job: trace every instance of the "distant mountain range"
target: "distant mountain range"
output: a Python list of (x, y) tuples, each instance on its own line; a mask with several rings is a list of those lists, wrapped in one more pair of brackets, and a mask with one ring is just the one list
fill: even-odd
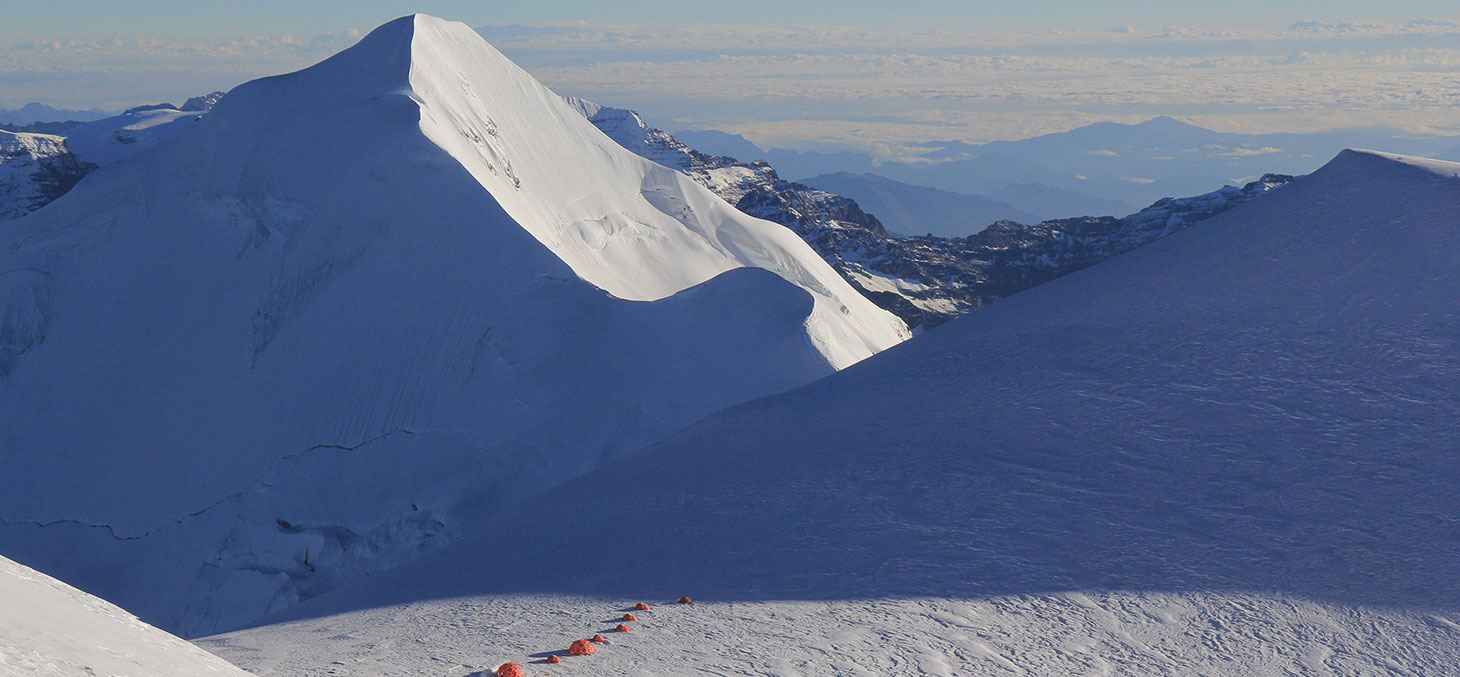
[(1135, 207), (1120, 201), (1095, 198), (1037, 183), (1011, 184), (989, 196), (969, 195), (909, 184), (870, 173), (837, 172), (804, 179), (800, 183), (852, 198), (868, 211), (876, 215), (889, 231), (901, 236), (928, 235), (943, 237), (966, 237), (982, 230), (998, 220), (1031, 223), (1073, 215), (1123, 215), (1136, 211)]
[(1041, 217), (1022, 210), (1007, 202), (974, 195), (968, 195), (908, 184), (872, 174), (854, 174), (847, 171), (804, 179), (800, 183), (852, 198), (864, 209), (876, 215), (888, 232), (898, 236), (926, 234), (941, 237), (964, 237), (980, 231), (997, 221), (1037, 222)]
[[(1395, 152), (1447, 159), (1460, 159), (1460, 137), (1417, 135), (1369, 130), (1344, 130), (1316, 133), (1247, 134), (1212, 131), (1165, 116), (1137, 124), (1097, 123), (1068, 131), (1019, 140), (971, 144), (949, 141), (923, 144), (926, 150), (917, 162), (878, 162), (870, 154), (851, 152), (804, 152), (775, 149), (763, 151), (742, 137), (721, 132), (691, 131), (678, 134), (694, 146), (712, 154), (727, 153), (746, 160), (768, 160), (787, 177), (811, 177), (834, 172), (873, 173), (910, 184), (1000, 200), (1042, 216), (1046, 215), (1001, 193), (1012, 184), (1036, 184), (1099, 199), (1137, 205), (1151, 203), (1163, 197), (1197, 194), (1222, 184), (1241, 184), (1268, 173), (1307, 174), (1346, 147), (1381, 148)], [(1075, 216), (1090, 212), (1076, 211), (1053, 216)]]
[(0, 109), (0, 128), (29, 125), (36, 122), (93, 121), (114, 115), (118, 112), (98, 109), (64, 109), (37, 102), (32, 102), (15, 109)]
[[(746, 213), (786, 225), (808, 242), (829, 264), (878, 305), (896, 314), (917, 331), (929, 329), (989, 303), (1134, 249), (1288, 184), (1294, 177), (1269, 173), (1241, 188), (1230, 186), (1189, 198), (1163, 199), (1130, 216), (1079, 216), (1028, 224), (1005, 220), (986, 227), (960, 217), (956, 204), (983, 211), (996, 202), (903, 184), (876, 176), (838, 175), (811, 180), (839, 190), (834, 192), (782, 179), (766, 160), (749, 163), (692, 149), (673, 135), (649, 126), (633, 111), (589, 105), (581, 110), (594, 124), (625, 147), (649, 159), (680, 169)], [(915, 218), (954, 220), (972, 234), (961, 237), (930, 235), (899, 238), (888, 232), (879, 218), (839, 191), (856, 192), (903, 220), (903, 228), (915, 229)], [(1006, 194), (1035, 198), (1059, 189), (1007, 185)], [(973, 160), (991, 172), (1018, 163), (990, 155)], [(917, 230), (933, 231), (934, 224)]]

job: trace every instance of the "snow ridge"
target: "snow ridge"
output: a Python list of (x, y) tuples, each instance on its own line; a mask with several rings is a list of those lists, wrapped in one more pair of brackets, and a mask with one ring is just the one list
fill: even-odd
[[(497, 199), (503, 209), (586, 280), (620, 298), (645, 301), (659, 300), (736, 267), (748, 266), (766, 269), (811, 292), (818, 301), (807, 326), (813, 341), (835, 367), (843, 368), (909, 336), (901, 323), (866, 300), (813, 254), (793, 233), (765, 222), (746, 218), (683, 175), (624, 152), (584, 119), (581, 113), (508, 60), (466, 25), (419, 15), (415, 18), (409, 86), (421, 97), (421, 127), (425, 134), (463, 164)], [(590, 148), (607, 163), (539, 162), (530, 160), (565, 157), (564, 147)], [(533, 105), (495, 108), (496, 115), (481, 115), (483, 101), (529, 99)], [(621, 204), (626, 189), (641, 195), (627, 212)]]
[(530, 495), (639, 449), (720, 408), (812, 381), (906, 338), (905, 325), (858, 295), (789, 230), (744, 215), (682, 175), (623, 150), (463, 25), (412, 15), (377, 29), (355, 46), (309, 69), (243, 84), (171, 137), (93, 172), (62, 199), (0, 229), (0, 337), (0, 547), (189, 637), (229, 628), (440, 547)]
[(1027, 224), (1004, 220), (965, 238), (926, 236), (898, 238), (889, 234), (875, 216), (865, 213), (855, 201), (840, 195), (781, 179), (766, 162), (744, 163), (729, 157), (715, 157), (693, 150), (665, 131), (647, 126), (636, 113), (570, 98), (569, 103), (620, 145), (646, 158), (683, 172), (747, 214), (785, 225), (809, 243), (823, 259), (863, 294), (916, 329), (928, 329), (1000, 299), (1131, 250), (1262, 195), (1293, 180), (1291, 176), (1270, 174), (1241, 188), (1229, 186), (1202, 196), (1164, 199), (1129, 217), (1078, 217)]

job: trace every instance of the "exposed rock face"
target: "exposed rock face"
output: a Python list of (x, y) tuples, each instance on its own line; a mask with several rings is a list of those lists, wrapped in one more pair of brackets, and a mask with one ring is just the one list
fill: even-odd
[(0, 221), (17, 218), (38, 209), (63, 195), (95, 166), (80, 160), (66, 148), (65, 138), (44, 134), (19, 133), (0, 131)]
[(876, 304), (902, 318), (914, 330), (928, 329), (998, 299), (1116, 256), (1262, 195), (1293, 180), (1291, 176), (1270, 174), (1241, 188), (1229, 186), (1202, 196), (1164, 199), (1128, 217), (1078, 217), (1026, 224), (1003, 220), (980, 232), (962, 239), (925, 236), (898, 238), (889, 235), (880, 222), (847, 197), (781, 179), (766, 162), (747, 163), (695, 151), (667, 132), (647, 125), (635, 112), (569, 99), (594, 125), (635, 154), (684, 172), (746, 213), (787, 226), (809, 243), (826, 261)]
[(181, 108), (168, 103), (135, 107), (121, 114), (94, 121), (42, 122), (0, 129), (0, 222), (21, 217), (40, 208), (64, 195), (84, 176), (97, 168), (149, 148), (187, 127), (222, 98), (223, 92), (190, 98)]

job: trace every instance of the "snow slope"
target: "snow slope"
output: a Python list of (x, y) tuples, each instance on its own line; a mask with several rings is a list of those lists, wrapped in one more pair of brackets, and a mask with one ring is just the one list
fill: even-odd
[(0, 674), (36, 677), (70, 677), (75, 675), (172, 677), (243, 676), (247, 673), (192, 645), (144, 623), (115, 606), (5, 558), (0, 558), (0, 645)]
[(471, 538), (398, 570), (311, 601), (271, 625), (210, 639), (206, 645), (265, 674), (308, 674), (327, 657), (362, 672), (403, 675), (430, 663), (453, 675), (562, 648), (633, 602), (696, 597), (694, 608), (664, 607), (593, 660), (574, 659), (551, 674), (1064, 674), (1449, 674), (1460, 661), (1460, 479), (1460, 166), (1349, 150), (1308, 178), (1122, 256), (1000, 301), (856, 366), (797, 390), (739, 406), (697, 423), (653, 449), (548, 492)]
[(82, 161), (101, 166), (112, 163), (156, 146), (162, 141), (188, 128), (206, 112), (201, 110), (179, 110), (168, 107), (128, 111), (120, 115), (77, 125), (66, 130), (66, 146)]
[(0, 551), (109, 599), (164, 628), (189, 635), (235, 626), (368, 572), (385, 569), (447, 542), (507, 505), (645, 445), (719, 408), (807, 383), (904, 339), (906, 326), (858, 295), (789, 230), (743, 215), (683, 176), (624, 151), (463, 25), (416, 15), (384, 25), (354, 47), (310, 69), (240, 85), (201, 120), (147, 152), (103, 167), (46, 209), (6, 225), (0, 243), (0, 472)]
[(86, 122), (42, 123), (17, 130), (0, 130), (0, 221), (18, 218), (38, 209), (62, 196), (84, 176), (101, 165), (109, 164), (154, 147), (163, 140), (186, 129), (210, 109), (222, 96), (221, 91), (188, 99), (181, 109), (165, 104), (135, 108), (116, 115)]

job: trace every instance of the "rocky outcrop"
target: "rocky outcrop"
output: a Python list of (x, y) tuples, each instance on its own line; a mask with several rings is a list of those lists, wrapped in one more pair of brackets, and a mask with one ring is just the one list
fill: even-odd
[(823, 258), (873, 302), (903, 319), (915, 331), (927, 329), (1004, 297), (1116, 256), (1267, 193), (1294, 180), (1291, 176), (1270, 174), (1241, 188), (1231, 186), (1197, 197), (1164, 199), (1128, 217), (1082, 217), (1052, 220), (1032, 225), (1002, 220), (971, 236), (956, 238), (926, 236), (899, 238), (890, 235), (876, 217), (863, 211), (856, 202), (843, 196), (781, 179), (766, 162), (744, 163), (733, 158), (699, 153), (665, 131), (648, 126), (635, 112), (569, 98), (579, 111), (611, 138), (640, 156), (682, 171), (747, 214), (785, 225), (807, 241)]

